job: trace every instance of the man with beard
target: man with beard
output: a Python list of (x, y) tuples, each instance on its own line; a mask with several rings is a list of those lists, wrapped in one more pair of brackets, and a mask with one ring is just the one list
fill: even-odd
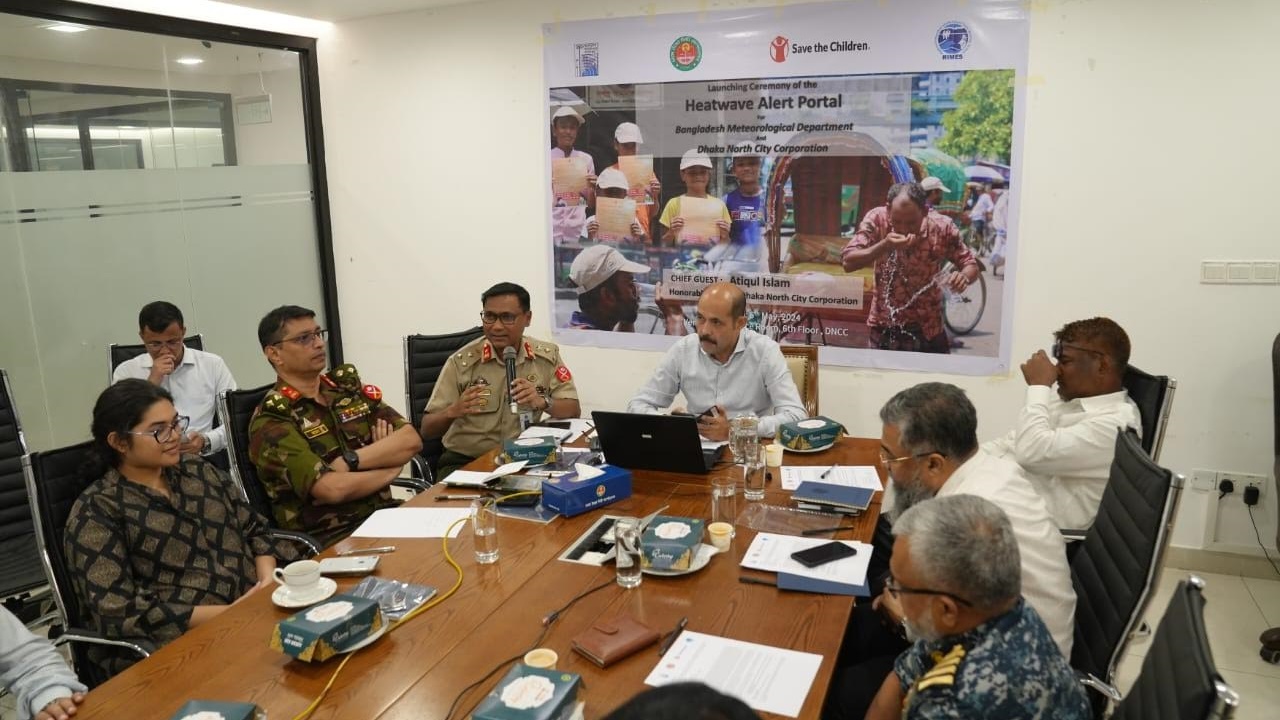
[[(893, 551), (883, 540), (889, 523), (923, 500), (962, 494), (976, 495), (995, 503), (1009, 518), (1020, 552), (1022, 593), (1043, 619), (1064, 656), (1071, 656), (1075, 602), (1064, 542), (1043, 501), (1016, 463), (993, 456), (978, 447), (976, 410), (961, 388), (946, 383), (924, 383), (897, 393), (880, 411), (882, 426), (880, 461), (891, 477), (882, 506), (888, 508), (877, 530), (873, 561), (884, 563)], [(873, 696), (893, 666), (893, 660), (908, 644), (901, 634), (902, 608), (887, 585), (872, 604), (855, 606), (837, 664), (837, 677), (828, 696), (825, 718), (862, 718)]]
[(898, 657), (866, 716), (870, 720), (923, 720), (995, 718), (1002, 720), (1086, 720), (1093, 717), (1086, 693), (1037, 612), (1021, 597), (1020, 552), (1009, 518), (995, 504), (974, 495), (957, 495), (925, 501), (902, 513), (892, 530), (896, 538), (887, 589), (902, 604), (904, 628), (914, 644)]
[(648, 273), (650, 269), (647, 265), (629, 261), (617, 250), (606, 245), (596, 245), (580, 252), (570, 266), (569, 279), (575, 284), (580, 309), (572, 314), (569, 326), (573, 328), (626, 332), (633, 332), (639, 309), (639, 293), (634, 277), (635, 273)]
[(793, 378), (775, 341), (746, 328), (746, 297), (743, 291), (732, 283), (721, 281), (707, 286), (700, 295), (696, 318), (696, 334), (683, 337), (671, 347), (647, 383), (628, 404), (627, 411), (633, 413), (657, 413), (668, 407), (678, 393), (683, 393), (691, 413), (699, 414), (699, 433), (710, 440), (721, 441), (729, 439), (729, 417), (752, 414), (759, 417), (758, 433), (760, 437), (774, 437), (780, 424), (807, 417)]

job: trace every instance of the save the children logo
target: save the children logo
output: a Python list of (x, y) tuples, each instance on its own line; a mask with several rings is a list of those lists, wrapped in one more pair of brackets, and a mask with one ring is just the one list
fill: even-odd
[(789, 40), (784, 36), (779, 35), (774, 38), (770, 46), (769, 54), (772, 60), (777, 63), (785, 62), (788, 52)]
[(971, 38), (970, 32), (966, 25), (960, 22), (952, 21), (942, 25), (935, 34), (935, 43), (944, 60), (962, 59), (970, 44)]
[(687, 35), (679, 37), (672, 43), (669, 53), (669, 60), (674, 68), (681, 71), (689, 71), (695, 68), (700, 64), (702, 57), (702, 47), (696, 38)]

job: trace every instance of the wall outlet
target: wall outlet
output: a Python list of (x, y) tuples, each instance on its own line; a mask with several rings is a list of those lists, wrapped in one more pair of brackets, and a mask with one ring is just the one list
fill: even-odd
[(1213, 470), (1199, 469), (1194, 469), (1191, 478), (1191, 486), (1194, 490), (1206, 492), (1216, 492), (1218, 487), (1217, 472)]
[[(1265, 493), (1265, 488), (1267, 477), (1263, 475), (1231, 472), (1218, 472), (1218, 481), (1229, 479), (1234, 483), (1235, 491), (1232, 495), (1243, 498), (1243, 494), (1246, 487), (1257, 487), (1260, 495)], [(1241, 498), (1239, 502), (1244, 502)]]

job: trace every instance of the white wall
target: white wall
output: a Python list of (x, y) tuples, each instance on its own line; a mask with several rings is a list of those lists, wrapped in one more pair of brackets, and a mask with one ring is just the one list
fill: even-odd
[[(1269, 348), (1280, 323), (1280, 286), (1199, 286), (1198, 262), (1208, 258), (1276, 259), (1280, 246), (1268, 221), (1268, 199), (1280, 150), (1263, 129), (1278, 107), (1271, 85), (1271, 30), (1280, 20), (1280, 4), (1248, 3), (1224, 13), (1214, 3), (1153, 0), (1039, 2), (1033, 8), (1017, 311), (1013, 323), (1015, 360), (1049, 344), (1052, 331), (1072, 319), (1107, 313), (1129, 329), (1137, 366), (1178, 377), (1180, 385), (1162, 460), (1178, 472), (1203, 467), (1269, 474), (1273, 463)], [(502, 0), (339, 23), (320, 42), (322, 94), (338, 282), (347, 357), (394, 399), (404, 394), (400, 337), (411, 332), (445, 332), (473, 326), (481, 290), (497, 280), (519, 281), (534, 293), (534, 334), (548, 338), (548, 246), (543, 204), (545, 126), (540, 26), (542, 22), (748, 6), (787, 10), (777, 2), (629, 2), (561, 3)], [(941, 379), (966, 387), (979, 409), (983, 438), (1011, 427), (1025, 387), (1019, 375), (973, 378), (824, 367), (821, 382), (822, 411), (845, 422), (855, 435), (878, 436), (877, 409), (891, 394), (916, 382)], [(620, 407), (660, 358), (657, 353), (566, 347), (563, 352), (578, 381), (585, 410)], [(1174, 543), (1195, 548), (1210, 543), (1257, 551), (1252, 529), (1238, 497), (1223, 502), (1214, 537), (1204, 537), (1209, 512), (1217, 512), (1216, 493), (1185, 493)], [(1275, 535), (1277, 493), (1268, 483), (1257, 518), (1269, 545)]]

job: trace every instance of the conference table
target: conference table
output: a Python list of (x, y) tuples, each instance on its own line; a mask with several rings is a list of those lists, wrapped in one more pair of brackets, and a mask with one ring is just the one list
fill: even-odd
[[(738, 567), (755, 531), (740, 523), (730, 551), (716, 555), (702, 571), (678, 577), (645, 576), (641, 586), (628, 591), (613, 583), (614, 565), (590, 566), (557, 559), (603, 514), (641, 517), (668, 505), (663, 514), (709, 518), (711, 477), (733, 474), (741, 484), (742, 467), (722, 462), (707, 476), (633, 470), (631, 497), (588, 513), (543, 524), (499, 517), (500, 561), (489, 565), (476, 564), (469, 527), (448, 541), (449, 552), (464, 571), (457, 593), (399, 626), (353, 656), (311, 718), (443, 719), (462, 689), (479, 680), (506, 659), (524, 654), (543, 633), (543, 618), (584, 592), (606, 583), (562, 612), (538, 644), (559, 653), (557, 668), (582, 675), (586, 718), (600, 718), (645, 688), (644, 681), (660, 659), (654, 646), (603, 669), (571, 650), (570, 640), (599, 620), (626, 613), (664, 635), (687, 616), (687, 630), (822, 655), (820, 669), (798, 717), (818, 719), (854, 598), (846, 596), (783, 591), (771, 586), (739, 583), (739, 575), (773, 576)], [(340, 660), (311, 664), (293, 660), (268, 646), (274, 625), (294, 612), (274, 607), (268, 590), (259, 590), (89, 693), (77, 719), (168, 718), (190, 699), (252, 702), (265, 709), (272, 720), (288, 720), (304, 710), (323, 689)], [(441, 538), (347, 538), (325, 551), (324, 558), (346, 549), (394, 545), (398, 550), (382, 556), (376, 575), (433, 587), (443, 594), (455, 584), (459, 573), (446, 561)], [(834, 447), (818, 453), (785, 455), (784, 465), (877, 465), (878, 440), (844, 438)], [(843, 522), (851, 527), (833, 537), (870, 542), (879, 512), (879, 493), (866, 513)], [(460, 699), (454, 718), (465, 718), (510, 668), (508, 663)], [(438, 485), (406, 502), (406, 506), (439, 507), (458, 504), (436, 502), (435, 495), (452, 491)], [(790, 499), (775, 476), (767, 487), (765, 504), (786, 507)], [(470, 464), (469, 469), (493, 469), (493, 453)], [(339, 593), (354, 586), (360, 578), (337, 578)], [(738, 492), (738, 511), (749, 505)]]

